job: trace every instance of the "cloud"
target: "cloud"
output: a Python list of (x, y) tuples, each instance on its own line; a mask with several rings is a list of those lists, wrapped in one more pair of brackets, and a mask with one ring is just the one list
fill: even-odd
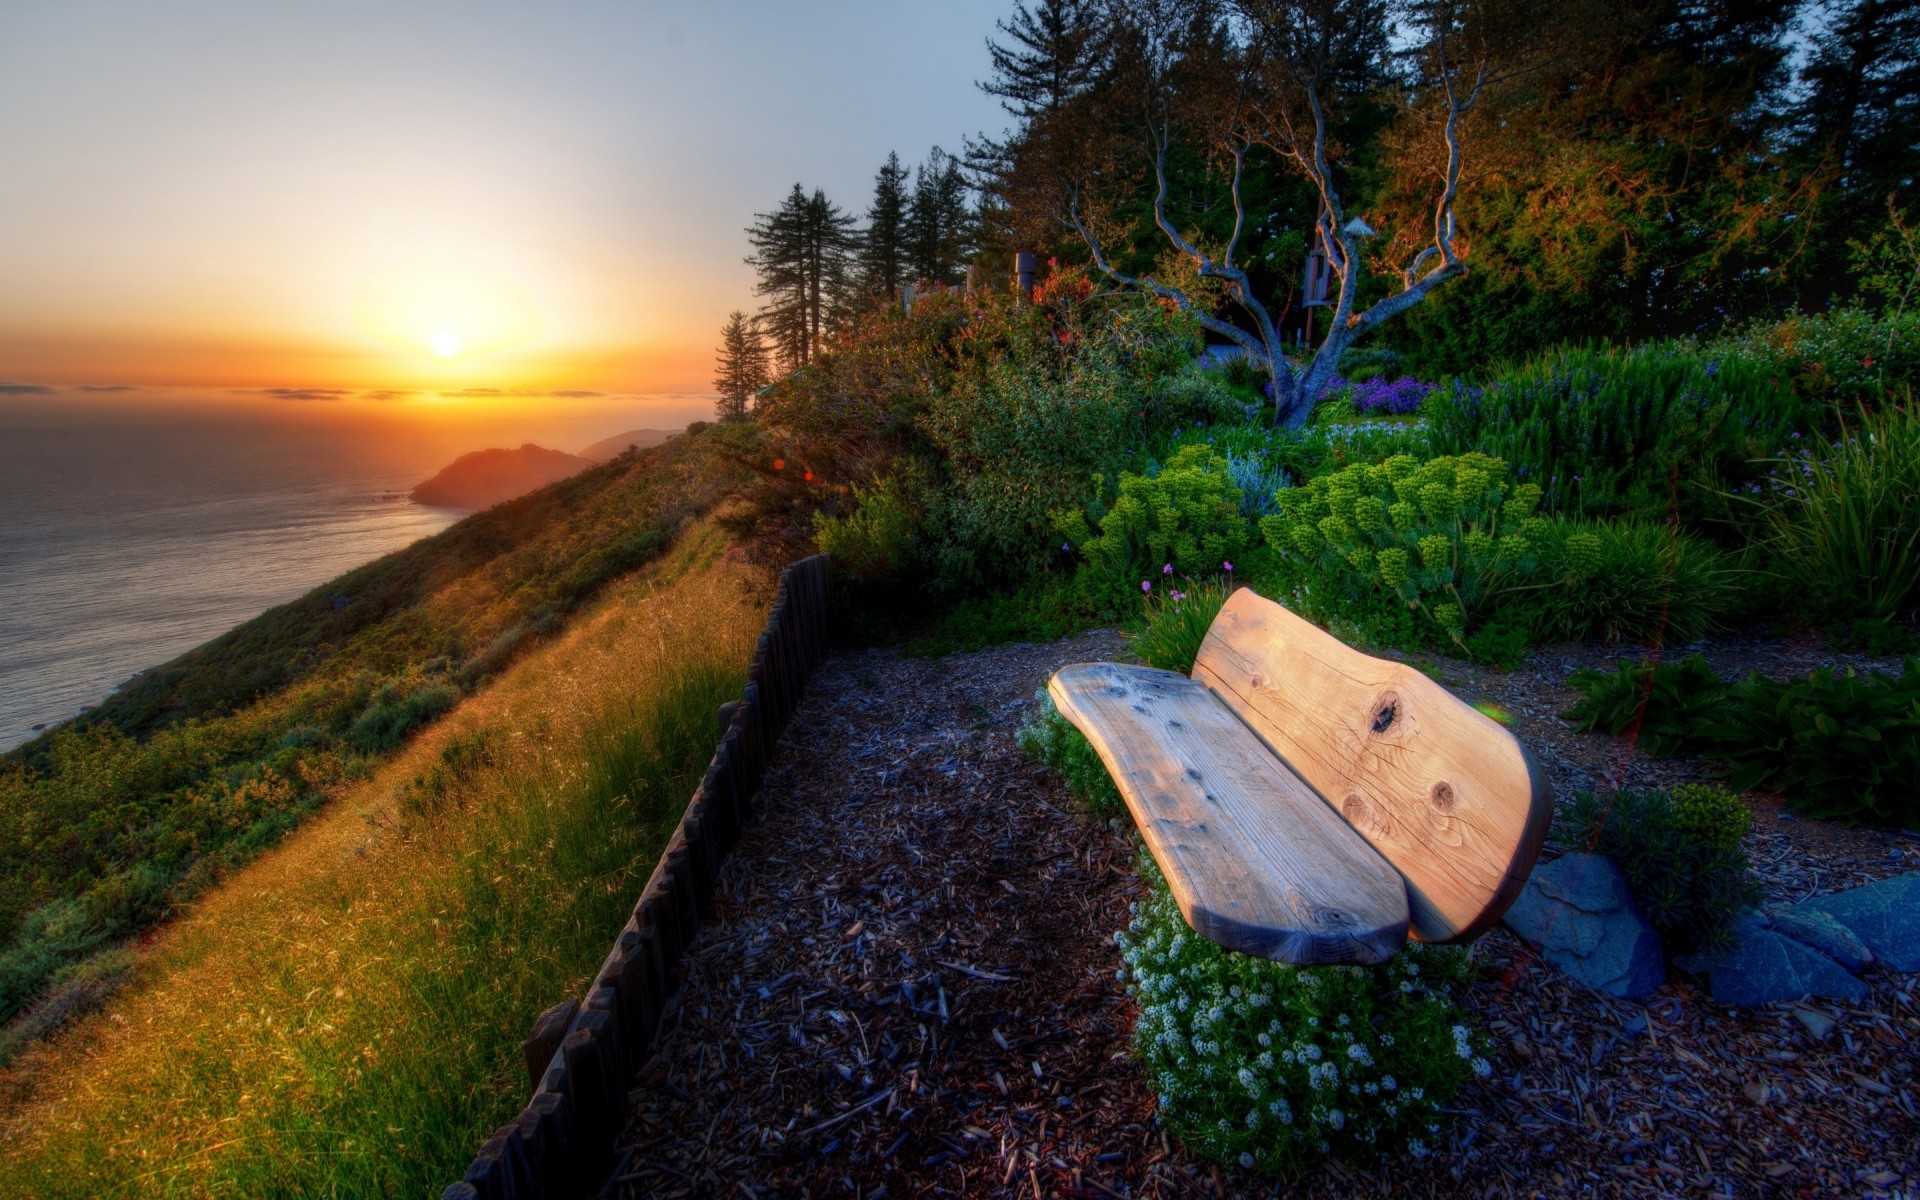
[(51, 394), (55, 389), (45, 385), (16, 382), (0, 381), (0, 395)]
[(281, 388), (261, 389), (259, 393), (276, 399), (291, 401), (304, 401), (327, 402), (340, 401), (349, 398), (352, 393), (343, 389), (313, 388)]
[(507, 389), (488, 387), (468, 387), (439, 393), (443, 397), (460, 398), (543, 397), (576, 399), (580, 398), (601, 398), (608, 394), (597, 391), (577, 389), (558, 390), (538, 389)]
[(403, 400), (418, 394), (414, 391), (386, 389), (381, 389), (361, 393), (361, 398), (369, 401), (386, 402)]
[(560, 390), (547, 393), (555, 398), (594, 398), (603, 397), (605, 393), (589, 390), (574, 390)]
[(129, 385), (113, 384), (109, 385), (83, 385), (73, 389), (80, 392), (97, 393), (119, 393), (146, 390), (137, 386)]

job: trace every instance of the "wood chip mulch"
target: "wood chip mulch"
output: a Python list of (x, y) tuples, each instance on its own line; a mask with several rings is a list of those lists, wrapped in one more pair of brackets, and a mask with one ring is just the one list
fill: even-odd
[[(1920, 1197), (1920, 991), (1914, 978), (1869, 968), (1869, 1002), (1743, 1012), (1716, 1005), (1682, 979), (1644, 1002), (1614, 1002), (1571, 983), (1501, 928), (1475, 945), (1485, 969), (1472, 1003), (1501, 1050), (1492, 1078), (1462, 1091), (1446, 1149), (1422, 1162), (1324, 1163), (1296, 1181), (1264, 1179), (1195, 1159), (1157, 1125), (1152, 1093), (1127, 1053), (1134, 1010), (1119, 981), (1113, 936), (1140, 892), (1130, 830), (1090, 819), (1014, 743), (1047, 676), (1064, 662), (1125, 657), (1112, 633), (929, 660), (876, 651), (832, 656), (815, 676), (762, 793), (763, 808), (722, 877), (718, 919), (701, 934), (653, 1060), (639, 1078), (607, 1195), (626, 1197), (1036, 1197), (1271, 1196), (1556, 1197), (1561, 1196)], [(1548, 653), (1504, 677), (1444, 659), (1434, 664), (1464, 696), (1502, 703), (1563, 788), (1648, 768), (1615, 740), (1574, 734), (1551, 716), (1569, 703), (1564, 664)], [(1754, 848), (1770, 887), (1791, 900), (1919, 866), (1889, 862), (1887, 834), (1815, 833), (1764, 818)]]

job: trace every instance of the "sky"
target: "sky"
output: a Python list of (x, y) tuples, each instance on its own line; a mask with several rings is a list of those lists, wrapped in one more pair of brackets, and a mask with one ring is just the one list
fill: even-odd
[(874, 173), (890, 150), (915, 163), (936, 143), (956, 151), (965, 135), (1004, 128), (998, 104), (973, 84), (987, 72), (986, 40), (1012, 0), (652, 3), (647, 0), (169, 0), (5, 0), (0, 6), (0, 395), (131, 387), (122, 397), (211, 389), (255, 404), (421, 402), (510, 406), (523, 397), (708, 396), (717, 334), (729, 310), (755, 308), (743, 228), (799, 182), (858, 212), (867, 206)]

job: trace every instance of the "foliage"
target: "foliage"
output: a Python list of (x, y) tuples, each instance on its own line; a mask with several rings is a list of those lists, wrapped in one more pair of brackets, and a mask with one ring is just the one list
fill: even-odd
[(1255, 521), (1278, 510), (1277, 494), (1281, 489), (1291, 486), (1291, 481), (1284, 470), (1270, 462), (1265, 451), (1256, 450), (1244, 455), (1226, 454), (1227, 475), (1241, 494), (1241, 511), (1243, 516)]
[(1803, 397), (1845, 412), (1860, 406), (1875, 407), (1903, 391), (1920, 385), (1920, 313), (1906, 308), (1877, 314), (1855, 304), (1811, 314), (1792, 313), (1783, 319), (1760, 317), (1708, 344), (1708, 353), (1738, 353), (1765, 361)]
[[(1250, 529), (1240, 510), (1241, 494), (1230, 473), (1227, 459), (1204, 446), (1190, 445), (1180, 447), (1156, 473), (1145, 475), (1121, 472), (1110, 508), (1097, 503), (1091, 511), (1067, 510), (1054, 514), (1054, 528), (1089, 562), (1120, 576), (1164, 565), (1170, 570), (1211, 570), (1241, 551), (1247, 543)], [(1096, 475), (1096, 487), (1105, 481)]]
[(1341, 593), (1355, 597), (1384, 591), (1424, 616), (1457, 643), (1464, 644), (1466, 629), (1492, 598), (1532, 576), (1540, 564), (1535, 542), (1545, 530), (1545, 521), (1532, 515), (1541, 493), (1537, 484), (1510, 485), (1505, 463), (1480, 453), (1420, 462), (1410, 456), (1395, 456), (1377, 465), (1359, 464), (1280, 493), (1281, 513), (1262, 520), (1261, 531), (1274, 550), (1300, 556)]
[(348, 745), (362, 754), (380, 754), (395, 749), (419, 728), (452, 708), (458, 698), (458, 691), (443, 683), (430, 683), (404, 693), (394, 684), (385, 685), (374, 696), (366, 709), (346, 732), (345, 739)]
[(1683, 785), (1669, 792), (1623, 789), (1599, 798), (1588, 792), (1578, 792), (1568, 814), (1571, 841), (1581, 848), (1605, 854), (1621, 867), (1634, 897), (1670, 954), (1719, 949), (1731, 943), (1734, 919), (1759, 904), (1762, 889), (1751, 873), (1742, 840), (1751, 825), (1752, 814), (1736, 796), (1723, 789), (1701, 785)]
[(1159, 873), (1142, 856), (1151, 894), (1136, 906), (1130, 928), (1118, 936), (1130, 993), (1141, 1006), (1133, 1045), (1159, 1097), (1159, 1118), (1193, 1150), (1218, 1161), (1267, 1172), (1293, 1174), (1327, 1154), (1364, 1158), (1406, 1152), (1418, 1159), (1437, 1149), (1442, 1107), (1469, 1075), (1490, 1073), (1481, 1038), (1468, 1030), (1461, 996), (1469, 965), (1460, 951), (1412, 944), (1383, 966), (1300, 968), (1226, 950), (1189, 929)]
[(1630, 349), (1565, 347), (1498, 374), (1482, 389), (1459, 384), (1435, 394), (1427, 409), (1437, 453), (1482, 452), (1508, 461), (1516, 478), (1543, 488), (1542, 508), (1552, 514), (1593, 517), (1623, 515), (1661, 522), (1677, 511), (1684, 521), (1697, 522), (1725, 513), (1724, 489), (1746, 487), (1756, 476), (1755, 460), (1780, 452), (1793, 435), (1817, 425), (1817, 409), (1796, 397), (1764, 360), (1742, 353), (1698, 354), (1670, 343)]
[(901, 471), (880, 478), (869, 486), (852, 485), (853, 510), (839, 517), (818, 510), (813, 517), (817, 546), (832, 557), (836, 569), (859, 581), (874, 582), (903, 571), (919, 538), (924, 506), (924, 477), (911, 462)]
[(1128, 646), (1148, 666), (1190, 675), (1207, 631), (1231, 592), (1230, 581), (1193, 582), (1187, 579), (1187, 590), (1180, 589), (1169, 571), (1157, 591), (1149, 588), (1143, 598), (1143, 611), (1127, 629)]
[(1675, 664), (1650, 661), (1622, 662), (1612, 674), (1586, 668), (1570, 675), (1568, 685), (1583, 694), (1581, 700), (1561, 716), (1583, 732), (1598, 730), (1615, 735), (1631, 729), (1636, 744), (1653, 758), (1664, 758), (1701, 749), (1700, 731), (1722, 703), (1727, 689), (1705, 660), (1696, 653)]
[(1738, 603), (1741, 578), (1729, 555), (1698, 536), (1673, 528), (1629, 519), (1609, 522), (1579, 522), (1557, 517), (1541, 532), (1539, 543), (1544, 577), (1564, 582), (1528, 593), (1524, 600), (1536, 637), (1545, 640), (1603, 640), (1610, 643), (1684, 644), (1709, 632)]
[(1920, 658), (1908, 657), (1898, 678), (1878, 671), (1866, 675), (1824, 667), (1803, 680), (1779, 682), (1754, 674), (1734, 685), (1718, 716), (1702, 732), (1710, 752), (1727, 763), (1731, 785), (1744, 789), (1763, 786), (1780, 792), (1794, 809), (1816, 817), (1884, 826), (1920, 827), (1920, 795), (1913, 782), (1920, 777)]
[(1034, 696), (1041, 713), (1034, 721), (1022, 727), (1018, 734), (1018, 744), (1024, 752), (1064, 779), (1072, 793), (1098, 818), (1125, 816), (1127, 811), (1116, 785), (1087, 738), (1058, 711), (1043, 688)]
[(766, 350), (758, 328), (743, 312), (736, 310), (730, 313), (723, 329), (716, 365), (714, 385), (719, 395), (716, 405), (716, 415), (722, 421), (736, 421), (746, 419), (748, 402), (754, 393), (770, 381)]
[(1891, 618), (1920, 604), (1920, 409), (1909, 403), (1863, 416), (1835, 441), (1787, 456), (1761, 492), (1760, 502), (1768, 546), (1811, 607), (1841, 617)]

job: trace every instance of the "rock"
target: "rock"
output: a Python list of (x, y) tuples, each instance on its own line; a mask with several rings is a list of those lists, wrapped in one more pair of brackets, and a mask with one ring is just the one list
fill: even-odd
[(1528, 883), (1505, 916), (1508, 927), (1540, 951), (1545, 960), (1592, 989), (1620, 998), (1633, 998), (1649, 994), (1665, 980), (1664, 962), (1658, 936), (1633, 904), (1625, 879), (1616, 863), (1598, 854), (1569, 854), (1536, 868)]
[(1830, 1036), (1837, 1024), (1834, 1018), (1818, 1010), (1802, 1006), (1795, 1006), (1792, 1012), (1815, 1041), (1824, 1041)]
[(1817, 996), (1853, 1001), (1864, 999), (1869, 989), (1832, 959), (1768, 927), (1765, 916), (1749, 913), (1735, 925), (1735, 945), (1724, 951), (1691, 955), (1675, 961), (1685, 969), (1707, 976), (1714, 1000), (1744, 1008)]
[(1897, 972), (1920, 972), (1920, 870), (1835, 894), (1803, 901), (1796, 909), (1827, 914), (1858, 937), (1878, 960)]
[(1853, 972), (1857, 972), (1874, 958), (1871, 950), (1850, 930), (1833, 917), (1816, 909), (1784, 906), (1768, 910), (1767, 915), (1771, 929), (1817, 951)]

